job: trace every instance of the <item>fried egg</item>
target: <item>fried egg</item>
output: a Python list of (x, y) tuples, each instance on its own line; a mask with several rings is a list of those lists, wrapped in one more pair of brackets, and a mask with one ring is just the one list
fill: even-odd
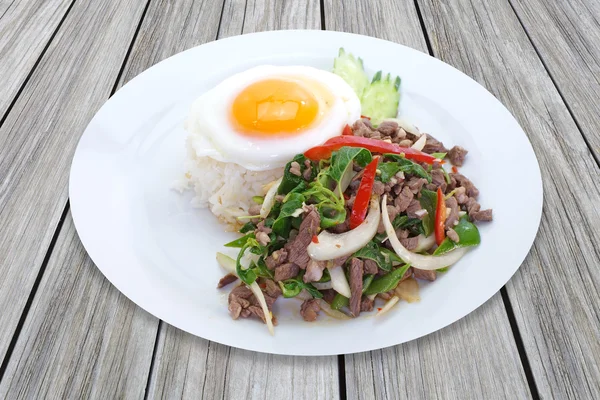
[(350, 124), (360, 118), (360, 100), (350, 86), (340, 77), (330, 72), (306, 66), (269, 66), (265, 65), (252, 68), (227, 78), (218, 85), (195, 100), (192, 106), (187, 123), (189, 144), (198, 157), (207, 156), (219, 161), (235, 163), (249, 170), (260, 171), (282, 167), (296, 155), (333, 137), (340, 135), (345, 125)]

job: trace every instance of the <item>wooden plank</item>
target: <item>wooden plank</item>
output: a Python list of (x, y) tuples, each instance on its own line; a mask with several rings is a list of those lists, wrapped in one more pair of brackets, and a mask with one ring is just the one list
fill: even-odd
[(597, 307), (600, 302), (600, 268), (599, 231), (600, 219), (600, 171), (559, 94), (508, 2), (463, 1), (453, 0), (442, 1), (419, 1), (435, 55), (462, 70), (484, 85), (510, 109), (528, 134), (538, 158), (544, 181), (544, 210), (539, 233), (532, 250), (523, 265), (507, 286), (508, 292), (540, 396), (547, 398), (600, 398), (600, 326)]
[[(107, 281), (89, 258), (78, 238), (70, 214), (66, 219), (16, 344), (4, 377), (0, 383), (0, 398), (24, 397), (29, 398), (144, 398), (159, 321), (132, 303)], [(220, 18), (220, 7), (193, 1), (185, 2), (156, 1), (151, 3), (120, 80), (120, 85), (155, 63), (183, 49), (215, 38)], [(111, 79), (106, 80), (105, 100), (109, 94), (119, 71), (118, 65)], [(197, 24), (188, 24), (188, 20), (198, 20)], [(112, 49), (106, 48), (102, 53), (110, 53)], [(134, 30), (138, 21), (133, 21)]]
[[(531, 396), (502, 299), (499, 292), (486, 304), (457, 323), (436, 333), (409, 343), (377, 351), (346, 356), (346, 384), (350, 398), (504, 398), (506, 382), (511, 381), (511, 393), (516, 398), (527, 398)], [(343, 1), (325, 0), (325, 24), (328, 29), (344, 30), (391, 40), (427, 52), (426, 43), (413, 2), (382, 1), (373, 3), (365, 0)]]
[[(166, 324), (162, 324), (149, 391), (149, 398), (231, 398), (235, 399), (256, 398), (294, 398), (329, 399), (339, 397), (337, 357), (322, 357), (316, 358), (279, 356), (257, 353), (231, 348), (192, 336)], [(235, 0), (225, 0), (224, 15), (233, 22), (226, 24), (224, 19), (219, 32), (219, 37), (270, 29), (299, 28), (316, 28), (320, 26), (319, 2), (315, 0), (286, 3), (284, 9), (282, 1), (250, 1), (244, 6)]]
[(511, 2), (524, 27), (544, 62), (546, 67), (578, 123), (598, 161), (600, 157), (600, 95), (600, 14), (600, 2), (593, 0), (576, 0), (568, 1), (512, 0)]
[(96, 398), (101, 399), (124, 398), (143, 398), (152, 355), (158, 322), (156, 318), (142, 310), (117, 291), (102, 275), (88, 257), (78, 237), (69, 214), (62, 229), (15, 348), (3, 380), (0, 384), (0, 398)]
[(328, 399), (339, 398), (339, 391), (337, 362), (333, 362), (332, 357), (291, 357), (252, 352), (228, 347), (193, 336), (163, 323), (158, 346), (154, 370), (149, 391), (149, 398), (215, 398), (238, 399), (265, 398), (281, 399), (285, 398), (312, 399)]
[(39, 271), (66, 202), (68, 174), (74, 149), (83, 130), (95, 112), (109, 96), (145, 6), (146, 0), (99, 0), (92, 2), (77, 2), (74, 6), (0, 129), (0, 225), (6, 234), (0, 235), (0, 306), (2, 310), (0, 328), (0, 360), (4, 357)]
[(29, 0), (27, 1), (3, 2), (0, 6), (0, 61), (0, 101), (0, 121), (40, 56), (55, 30), (71, 4), (73, 0)]

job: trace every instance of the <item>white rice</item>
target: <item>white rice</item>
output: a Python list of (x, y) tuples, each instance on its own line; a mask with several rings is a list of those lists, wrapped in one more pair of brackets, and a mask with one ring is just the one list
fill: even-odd
[(254, 204), (252, 197), (264, 195), (268, 189), (268, 184), (278, 179), (283, 173), (283, 168), (265, 171), (250, 171), (235, 163), (221, 162), (205, 156), (197, 156), (188, 139), (187, 144), (187, 158), (185, 164), (185, 176), (173, 184), (175, 189), (182, 192), (186, 189), (194, 189), (195, 195), (191, 201), (192, 207), (203, 208), (209, 208), (214, 215), (231, 230), (237, 229), (248, 220), (239, 220), (235, 217), (248, 215), (249, 207)]

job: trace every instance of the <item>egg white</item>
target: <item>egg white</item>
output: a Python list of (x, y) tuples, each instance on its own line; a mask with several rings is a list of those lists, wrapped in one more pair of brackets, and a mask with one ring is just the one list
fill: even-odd
[[(332, 137), (339, 135), (346, 124), (351, 124), (360, 118), (361, 105), (359, 99), (351, 87), (340, 77), (330, 72), (306, 66), (276, 66), (264, 65), (252, 68), (227, 78), (214, 88), (197, 98), (192, 105), (187, 124), (189, 144), (198, 156), (208, 156), (219, 161), (236, 163), (249, 170), (256, 171), (268, 170), (282, 167), (297, 154), (322, 143)], [(325, 105), (317, 90), (313, 93), (319, 102), (319, 110), (325, 113), (301, 132), (293, 135), (268, 138), (246, 136), (238, 132), (231, 122), (231, 108), (234, 100), (239, 93), (252, 83), (271, 78), (285, 78), (309, 82), (314, 82), (329, 92), (332, 104)]]

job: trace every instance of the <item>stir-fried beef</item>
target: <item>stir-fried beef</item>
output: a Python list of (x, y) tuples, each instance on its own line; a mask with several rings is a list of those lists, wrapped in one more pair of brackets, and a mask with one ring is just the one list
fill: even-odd
[(257, 231), (255, 235), (257, 241), (260, 245), (265, 246), (269, 243), (271, 239), (267, 233), (261, 231)]
[(325, 289), (327, 290), (322, 290), (321, 292), (323, 295), (323, 300), (328, 303), (331, 304), (331, 303), (335, 297), (337, 292), (335, 290), (331, 289)]
[(397, 144), (402, 147), (411, 147), (413, 145), (413, 141), (409, 139), (403, 139)]
[(311, 241), (313, 236), (317, 234), (318, 232), (320, 221), (320, 214), (314, 206), (309, 206), (304, 218), (301, 224), (296, 237), (288, 242), (284, 247), (288, 253), (288, 261), (297, 264), (301, 269), (305, 269), (310, 259), (307, 250), (307, 248)]
[(365, 259), (364, 262), (363, 269), (363, 273), (366, 274), (377, 274), (378, 270), (378, 266), (376, 262), (373, 260), (369, 259)]
[(253, 296), (252, 292), (249, 288), (244, 285), (237, 287), (233, 289), (229, 295), (228, 300), (228, 307), (230, 314), (233, 319), (239, 318), (243, 309), (247, 309), (251, 304), (248, 299)]
[(299, 273), (299, 266), (294, 263), (285, 263), (275, 268), (274, 281), (281, 281), (293, 278)]
[[(369, 120), (361, 119), (359, 119), (354, 123), (352, 127), (354, 137), (355, 136), (356, 136), (370, 137), (372, 131), (372, 127), (370, 126), (370, 122), (365, 122)], [(369, 125), (366, 124), (368, 123)]]
[(439, 141), (432, 136), (428, 134), (427, 135), (426, 143), (423, 149), (423, 152), (431, 154), (432, 153), (444, 153), (449, 151), (444, 147), (443, 143)]
[(334, 267), (341, 266), (343, 266), (346, 262), (348, 260), (349, 256), (343, 256), (333, 260), (333, 263), (332, 263)]
[(492, 209), (485, 209), (487, 210), (477, 211), (469, 214), (470, 218), (474, 221), (479, 221), (488, 222), (493, 220)]
[(300, 313), (305, 321), (312, 322), (316, 320), (319, 312), (321, 309), (319, 300), (315, 299), (308, 299), (303, 302), (300, 309)]
[(398, 212), (404, 212), (408, 208), (412, 201), (414, 197), (414, 193), (412, 191), (409, 186), (404, 186), (404, 187), (398, 196), (394, 201), (394, 205), (395, 205)]
[(332, 232), (337, 234), (346, 232), (350, 230), (349, 214), (348, 212), (348, 216), (345, 221), (341, 223), (330, 228), (328, 229)]
[(458, 185), (464, 187), (466, 190), (466, 194), (470, 197), (477, 199), (478, 195), (479, 195), (479, 191), (471, 181), (463, 175), (459, 173), (455, 173), (457, 174), (452, 174), (456, 180)]
[(231, 283), (235, 282), (238, 278), (233, 274), (229, 273), (219, 280), (217, 287), (219, 289), (224, 287)]
[(400, 240), (403, 246), (407, 249), (412, 251), (413, 250), (417, 247), (418, 243), (418, 237), (410, 237), (412, 238), (408, 238), (402, 239)]
[(412, 277), (413, 273), (413, 267), (409, 267), (405, 273), (402, 277), (400, 281), (401, 282), (411, 277)]
[(264, 291), (265, 295), (275, 299), (281, 295), (282, 293), (281, 289), (278, 284), (273, 281), (273, 280), (268, 279), (266, 280), (265, 281), (265, 287), (263, 291)]
[(314, 282), (318, 281), (322, 278), (324, 269), (325, 269), (327, 262), (325, 261), (317, 261), (311, 259), (307, 265), (306, 272), (303, 277), (304, 282), (308, 283), (309, 282)]
[(434, 281), (436, 278), (436, 271), (434, 270), (423, 270), (415, 268), (413, 268), (413, 274), (414, 278), (424, 280), (430, 281)]
[(360, 259), (356, 258), (352, 258), (350, 265), (350, 288), (351, 296), (349, 302), (349, 309), (353, 316), (357, 317), (360, 313), (360, 306), (362, 294), (363, 284), (363, 263)]
[[(243, 284), (234, 288), (230, 293), (228, 299), (228, 307), (230, 314), (233, 319), (244, 318), (255, 316), (266, 322), (265, 316), (259, 302), (249, 288)], [(269, 310), (271, 309), (277, 298), (281, 295), (281, 291), (278, 285), (271, 280), (266, 280), (263, 291), (266, 303)]]
[(466, 156), (468, 152), (467, 150), (460, 146), (455, 146), (448, 152), (447, 156), (451, 163), (452, 164), (459, 167), (463, 165)]
[(435, 190), (439, 187), (444, 193), (446, 190), (447, 184), (444, 173), (441, 169), (433, 169), (431, 173), (432, 180), (432, 184), (435, 185)]
[(363, 296), (363, 297), (360, 304), (360, 311), (363, 312), (369, 312), (373, 310), (374, 306), (374, 300), (369, 299), (367, 296)]
[(248, 210), (248, 214), (252, 216), (259, 215), (261, 210), (261, 205), (258, 204), (254, 204), (250, 206)]
[(458, 223), (459, 215), (459, 208), (458, 203), (455, 197), (451, 197), (445, 200), (446, 207), (450, 209), (450, 213), (448, 214), (446, 220), (445, 225), (446, 229), (454, 227)]
[(420, 192), (423, 186), (423, 185), (427, 183), (427, 180), (423, 178), (413, 177), (406, 183), (410, 189), (413, 193), (414, 194), (416, 194)]
[(419, 201), (415, 199), (413, 199), (410, 204), (406, 211), (408, 217), (411, 218), (420, 218), (423, 216), (416, 213), (421, 210), (421, 206)]
[(393, 137), (397, 136), (398, 129), (398, 125), (396, 122), (392, 121), (382, 121), (384, 122), (380, 123), (377, 129), (383, 136), (388, 136), (393, 138)]
[(466, 209), (468, 214), (470, 215), (473, 213), (480, 211), (480, 204), (473, 198), (469, 198), (465, 204), (466, 205), (464, 205)]
[(287, 260), (288, 254), (287, 250), (283, 249), (282, 249), (274, 251), (270, 256), (268, 256), (265, 260), (266, 265), (269, 270), (273, 270), (278, 266), (286, 262)]
[(372, 192), (380, 196), (384, 194), (385, 190), (385, 185), (383, 182), (376, 180), (373, 184)]

